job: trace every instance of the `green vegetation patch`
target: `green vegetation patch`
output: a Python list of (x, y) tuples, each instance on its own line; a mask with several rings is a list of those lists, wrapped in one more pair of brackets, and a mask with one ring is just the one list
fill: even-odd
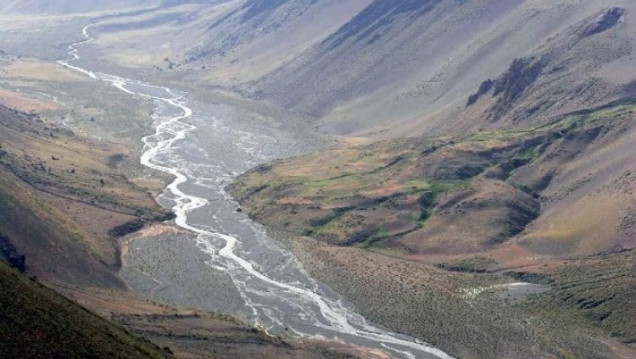
[(538, 214), (541, 191), (547, 187), (561, 163), (570, 160), (588, 144), (609, 131), (617, 131), (633, 111), (634, 103), (627, 101), (558, 117), (546, 125), (521, 130), (482, 132), (451, 138), (415, 138), (375, 143), (355, 148), (333, 150), (275, 162), (269, 166), (262, 166), (241, 176), (228, 188), (250, 215), (270, 226), (305, 235), (309, 235), (326, 242), (347, 245), (380, 245), (385, 238), (393, 240), (426, 228), (433, 218), (447, 217), (437, 223), (460, 217), (469, 219), (461, 225), (482, 225), (484, 213), (488, 210), (490, 218), (499, 218), (498, 222), (489, 224), (493, 229), (482, 234), (476, 245), (481, 247), (503, 242), (522, 231)]

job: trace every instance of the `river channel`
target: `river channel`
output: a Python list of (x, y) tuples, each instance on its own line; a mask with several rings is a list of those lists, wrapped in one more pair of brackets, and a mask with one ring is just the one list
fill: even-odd
[[(82, 30), (85, 40), (68, 46), (71, 59), (58, 62), (97, 81), (104, 81), (131, 95), (154, 101), (155, 109), (151, 119), (155, 133), (143, 139), (144, 147), (141, 163), (154, 170), (170, 174), (176, 178), (163, 192), (157, 200), (176, 214), (176, 224), (190, 234), (187, 238), (200, 251), (199, 264), (207, 266), (210, 276), (228, 278), (230, 290), (237, 295), (222, 295), (213, 292), (223, 290), (223, 286), (209, 287), (199, 286), (197, 296), (206, 296), (207, 289), (215, 301), (210, 309), (231, 314), (260, 327), (272, 334), (322, 340), (334, 340), (359, 346), (383, 350), (397, 358), (452, 358), (445, 353), (418, 340), (382, 329), (368, 322), (338, 295), (310, 277), (289, 250), (268, 236), (265, 229), (237, 210), (238, 204), (223, 190), (237, 175), (259, 164), (293, 154), (293, 149), (302, 147), (298, 140), (283, 137), (265, 127), (243, 124), (224, 106), (205, 104), (189, 99), (188, 94), (172, 89), (83, 68), (78, 65), (80, 47), (94, 40), (89, 33), (93, 25), (89, 25)], [(182, 290), (180, 295), (188, 297), (187, 291)], [(179, 263), (179, 257), (170, 259)]]

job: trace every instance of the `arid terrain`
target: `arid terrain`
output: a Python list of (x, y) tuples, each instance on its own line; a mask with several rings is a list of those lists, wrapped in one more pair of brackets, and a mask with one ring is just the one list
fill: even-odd
[[(3, 308), (14, 308), (0, 318), (0, 354), (14, 358), (30, 340), (33, 357), (82, 357), (87, 350), (99, 357), (255, 358), (389, 358), (390, 350), (364, 348), (337, 337), (308, 338), (281, 323), (262, 325), (241, 288), (248, 280), (217, 268), (222, 246), (210, 250), (197, 232), (179, 225), (178, 207), (164, 189), (176, 176), (140, 165), (145, 136), (155, 133), (162, 108), (157, 97), (134, 96), (58, 61), (68, 61), (74, 48), (80, 56), (71, 65), (184, 92), (196, 114), (190, 123), (200, 147), (183, 151), (227, 171), (215, 184), (224, 198), (207, 198), (238, 220), (221, 217), (219, 233), (239, 238), (258, 226), (239, 227), (251, 219), (266, 226), (262, 231), (294, 255), (305, 271), (379, 328), (422, 341), (456, 358), (636, 358), (636, 117), (635, 6), (631, 0), (398, 1), (370, 0), (103, 1), (96, 5), (77, 0), (0, 2), (0, 254), (14, 269), (0, 262)], [(218, 213), (193, 213), (192, 220), (214, 227)], [(188, 189), (200, 197), (212, 180), (202, 175)], [(204, 149), (242, 164), (235, 166), (200, 154)], [(276, 270), (259, 264), (257, 255), (247, 260), (258, 271)], [(218, 128), (215, 116), (232, 121)]]
[[(344, 294), (379, 321), (411, 334), (438, 340), (467, 358), (473, 357), (485, 340), (492, 343), (488, 348), (496, 351), (480, 353), (484, 357), (506, 351), (512, 353), (523, 348), (520, 335), (489, 311), (500, 314), (504, 309), (543, 318), (537, 331), (563, 332), (559, 310), (565, 307), (572, 316), (581, 319), (566, 332), (575, 333), (580, 325), (579, 340), (586, 338), (587, 326), (598, 326), (627, 343), (633, 342), (633, 319), (631, 294), (635, 285), (633, 271), (633, 237), (625, 226), (633, 200), (631, 172), (623, 168), (597, 195), (595, 204), (622, 207), (625, 215), (610, 226), (600, 227), (585, 207), (568, 212), (570, 220), (588, 223), (596, 232), (576, 234), (576, 226), (564, 235), (557, 231), (549, 238), (540, 223), (556, 219), (542, 213), (543, 208), (568, 204), (558, 203), (576, 195), (571, 187), (547, 196), (544, 188), (551, 188), (543, 173), (555, 172), (577, 156), (573, 144), (603, 141), (600, 132), (614, 141), (613, 135), (629, 133), (633, 125), (633, 104), (614, 104), (594, 111), (565, 116), (543, 127), (521, 131), (481, 132), (461, 138), (415, 139), (385, 142), (352, 149), (335, 150), (261, 166), (240, 177), (230, 188), (245, 210), (258, 220), (280, 230), (302, 236), (310, 236), (327, 245), (305, 239), (293, 244), (316, 276)], [(474, 288), (512, 282), (520, 280), (550, 286), (551, 290), (528, 301), (501, 302), (505, 292), (479, 303), (487, 308), (476, 311), (464, 293)], [(544, 344), (549, 351), (528, 356), (558, 355), (558, 350), (571, 351), (575, 357), (585, 356), (591, 349), (576, 341), (556, 344), (552, 342)], [(447, 296), (459, 301), (442, 310), (445, 318), (433, 326), (412, 327), (412, 323), (433, 323), (442, 306), (452, 302)], [(462, 333), (461, 326), (478, 327), (488, 339)], [(512, 335), (518, 349), (506, 349), (504, 333)], [(603, 277), (596, 283), (581, 284), (594, 275)], [(616, 281), (610, 293), (605, 292), (605, 284)], [(467, 313), (485, 315), (471, 322)], [(457, 336), (476, 341), (458, 344)], [(527, 352), (537, 343), (535, 338), (522, 351)], [(567, 142), (568, 147), (566, 160), (561, 154)], [(515, 324), (523, 320), (507, 314)], [(416, 321), (408, 320), (416, 313), (421, 313)], [(448, 320), (452, 313), (458, 316), (456, 321)], [(492, 291), (477, 292), (477, 298)], [(580, 265), (587, 260), (594, 266)], [(554, 333), (549, 340), (558, 340)]]
[[(0, 95), (0, 221), (2, 256), (23, 270), (26, 261), (26, 276), (2, 263), (2, 308), (7, 311), (1, 320), (3, 343), (0, 349), (3, 357), (40, 357), (79, 358), (88, 353), (97, 357), (118, 357), (250, 358), (258, 355), (273, 358), (347, 358), (358, 350), (339, 344), (338, 352), (332, 351), (333, 344), (301, 342), (297, 340), (275, 338), (230, 317), (195, 309), (172, 306), (134, 294), (119, 274), (126, 252), (129, 233), (146, 228), (140, 235), (152, 236), (163, 231), (158, 223), (172, 219), (173, 214), (158, 205), (154, 199), (171, 178), (144, 168), (138, 163), (143, 137), (151, 131), (149, 117), (152, 110), (150, 102), (128, 96), (105, 84), (96, 83), (54, 62), (3, 52), (0, 59), (2, 88)], [(50, 287), (73, 301), (68, 300), (45, 287)], [(168, 224), (169, 231), (177, 230)]]

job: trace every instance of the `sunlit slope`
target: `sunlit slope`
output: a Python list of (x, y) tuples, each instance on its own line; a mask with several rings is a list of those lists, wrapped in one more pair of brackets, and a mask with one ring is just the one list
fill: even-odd
[[(497, 117), (496, 125), (517, 126), (512, 121), (528, 117), (531, 123), (620, 97), (634, 78), (629, 52), (634, 38), (633, 3), (625, 0), (602, 2), (589, 0), (445, 1), (404, 1), (372, 0), (338, 1), (287, 1), (270, 2), (252, 1), (177, 4), (171, 7), (126, 17), (104, 19), (92, 30), (98, 40), (88, 46), (87, 60), (92, 56), (124, 68), (141, 70), (148, 76), (158, 76), (178, 82), (198, 84), (234, 92), (248, 98), (275, 104), (301, 117), (315, 121), (320, 131), (337, 134), (383, 138), (435, 132), (441, 134), (493, 126), (485, 119)], [(530, 93), (513, 95), (509, 108), (495, 110), (483, 97), (466, 113), (468, 98), (488, 79), (495, 80), (508, 69), (512, 83), (519, 74), (528, 73)], [(540, 102), (540, 96), (560, 92), (558, 104)], [(544, 80), (531, 81), (539, 73)]]
[(309, 235), (332, 244), (374, 246), (415, 254), (447, 254), (474, 253), (495, 248), (514, 238), (523, 246), (542, 254), (572, 254), (593, 253), (618, 247), (634, 247), (630, 239), (633, 228), (630, 224), (634, 202), (632, 171), (633, 161), (627, 148), (634, 145), (634, 103), (630, 100), (560, 117), (548, 124), (524, 130), (485, 132), (450, 138), (421, 138), (377, 143), (358, 148), (334, 150), (259, 167), (242, 176), (230, 189), (252, 216), (265, 223), (299, 234)]
[[(370, 5), (337, 31), (303, 54), (257, 82), (258, 96), (317, 119), (321, 130), (331, 133), (377, 137), (387, 137), (425, 133), (456, 133), (468, 127), (474, 129), (490, 126), (479, 116), (467, 116), (467, 122), (455, 123), (463, 112), (469, 95), (487, 78), (494, 79), (509, 67), (515, 58), (535, 57), (535, 62), (544, 61), (547, 66), (537, 69), (546, 82), (537, 83), (531, 94), (520, 99), (524, 111), (536, 111), (532, 118), (553, 116), (559, 107), (562, 114), (585, 106), (580, 103), (590, 96), (590, 106), (619, 92), (621, 86), (634, 79), (633, 66), (629, 59), (629, 49), (633, 47), (634, 29), (631, 9), (633, 4), (622, 1), (599, 2), (593, 1), (427, 1), (395, 2), (378, 0)], [(537, 99), (563, 92), (555, 97), (563, 102), (546, 114), (547, 103), (542, 106)], [(603, 18), (603, 10), (618, 4), (625, 9)], [(510, 110), (507, 115), (523, 122), (525, 113)]]
[[(633, 342), (634, 234), (634, 163), (629, 149), (636, 146), (634, 99), (562, 116), (543, 126), (513, 131), (484, 131), (458, 137), (420, 138), (375, 143), (361, 147), (333, 150), (260, 166), (239, 177), (228, 189), (250, 216), (269, 226), (297, 236), (308, 236), (317, 240), (304, 260), (316, 275), (356, 304), (363, 312), (384, 325), (432, 341), (449, 351), (473, 358), (507, 357), (532, 358), (525, 336), (516, 337), (514, 349), (506, 348), (505, 323), (494, 316), (476, 318), (490, 310), (455, 296), (443, 300), (451, 283), (434, 288), (433, 284), (446, 278), (452, 283), (464, 277), (456, 272), (484, 273), (471, 280), (497, 279), (501, 274), (550, 286), (550, 291), (520, 306), (496, 303), (497, 312), (507, 318), (524, 313), (535, 318), (524, 325), (524, 334), (538, 333), (547, 353), (585, 358), (613, 357), (609, 349), (582, 350), (576, 339), (594, 345), (587, 335), (599, 338), (613, 337), (625, 343)], [(477, 345), (471, 340), (466, 340), (465, 325), (488, 335)], [(574, 342), (553, 335), (569, 325)], [(443, 323), (432, 327), (445, 333), (441, 338), (425, 324), (438, 321), (442, 310)], [(431, 276), (431, 264), (444, 269)], [(301, 246), (306, 240), (294, 239), (294, 246)], [(471, 308), (470, 314), (463, 313), (464, 304)]]

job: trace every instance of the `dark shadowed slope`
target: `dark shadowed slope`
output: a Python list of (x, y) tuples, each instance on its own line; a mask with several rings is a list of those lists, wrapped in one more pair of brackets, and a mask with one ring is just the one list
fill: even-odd
[(249, 0), (239, 7), (210, 24), (207, 29), (210, 35), (207, 43), (202, 47), (193, 51), (194, 55), (191, 60), (208, 56), (223, 56), (229, 51), (257, 37), (273, 32), (298, 17), (316, 2), (316, 0), (303, 0), (299, 1), (283, 0)]
[(123, 359), (144, 358), (167, 358), (173, 356), (145, 340), (130, 334), (29, 278), (8, 266), (4, 261), (0, 260), (0, 307), (2, 311), (0, 318), (0, 358), (62, 358), (66, 359), (77, 358), (119, 358)]

